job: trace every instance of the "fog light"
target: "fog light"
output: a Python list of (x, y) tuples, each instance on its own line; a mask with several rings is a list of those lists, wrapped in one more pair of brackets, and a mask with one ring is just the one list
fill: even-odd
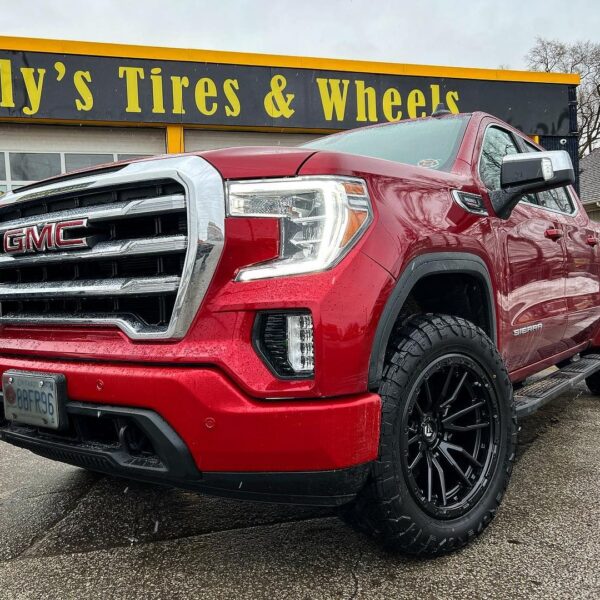
[(300, 373), (312, 372), (314, 368), (313, 320), (311, 315), (306, 314), (302, 315), (287, 315), (287, 333), (288, 349), (287, 354), (290, 365), (295, 372)]
[(253, 335), (253, 344), (256, 351), (273, 373), (281, 379), (310, 378), (314, 373), (314, 337), (312, 316), (307, 311), (301, 312), (266, 312), (257, 313)]

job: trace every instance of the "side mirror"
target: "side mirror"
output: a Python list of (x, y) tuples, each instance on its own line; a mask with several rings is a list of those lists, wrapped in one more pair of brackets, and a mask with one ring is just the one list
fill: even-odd
[(533, 152), (507, 155), (503, 157), (501, 168), (501, 189), (490, 192), (490, 198), (496, 215), (503, 219), (507, 219), (518, 202), (525, 194), (539, 192), (575, 183), (574, 170), (570, 156), (565, 150), (555, 151)]

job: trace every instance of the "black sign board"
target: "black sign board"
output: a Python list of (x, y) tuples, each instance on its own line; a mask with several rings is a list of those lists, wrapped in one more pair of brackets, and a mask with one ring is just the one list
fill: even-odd
[(309, 69), (76, 55), (40, 52), (0, 51), (0, 118), (21, 118), (105, 122), (156, 123), (242, 127), (266, 127), (326, 130), (345, 129), (373, 123), (429, 115), (441, 101), (453, 112), (486, 111), (503, 119), (530, 135), (569, 135), (569, 85), (563, 84), (439, 77), (375, 74)]

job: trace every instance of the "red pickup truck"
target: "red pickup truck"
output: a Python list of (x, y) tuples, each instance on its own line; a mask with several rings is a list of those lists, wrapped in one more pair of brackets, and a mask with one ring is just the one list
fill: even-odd
[[(338, 506), (343, 518), (389, 545), (409, 553), (438, 554), (461, 547), (488, 525), (498, 508), (511, 474), (518, 419), (585, 378), (593, 393), (600, 393), (599, 312), (598, 226), (590, 222), (573, 188), (573, 167), (566, 152), (546, 152), (509, 125), (483, 113), (451, 115), (440, 109), (432, 117), (358, 129), (323, 138), (300, 148), (236, 148), (121, 163), (37, 183), (7, 195), (0, 203), (0, 305), (1, 439), (41, 455), (99, 472), (252, 500)], [(527, 377), (556, 365), (551, 374), (530, 384)]]

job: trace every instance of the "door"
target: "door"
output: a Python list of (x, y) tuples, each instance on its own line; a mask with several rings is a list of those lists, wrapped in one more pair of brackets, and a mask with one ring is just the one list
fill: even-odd
[[(551, 213), (536, 206), (536, 196), (527, 196), (516, 206), (508, 220), (491, 217), (490, 222), (496, 237), (500, 272), (497, 278), (499, 289), (499, 303), (500, 349), (509, 371), (514, 371), (550, 357), (565, 349), (564, 338), (566, 328), (567, 306), (565, 297), (566, 257), (564, 246), (564, 227), (562, 215)], [(489, 196), (489, 191), (500, 189), (500, 169), (503, 156), (520, 152), (521, 147), (512, 133), (496, 125), (488, 125), (485, 130), (478, 167), (478, 174), (483, 194)]]
[(570, 346), (575, 346), (589, 341), (596, 330), (599, 322), (600, 290), (600, 274), (598, 264), (600, 258), (598, 246), (599, 241), (598, 232), (590, 225), (589, 218), (576, 199), (573, 192), (565, 187), (553, 191), (558, 198), (558, 206), (564, 206), (572, 213), (566, 218), (567, 222), (565, 226), (565, 244), (567, 256), (566, 297), (568, 311), (567, 328), (565, 336)]
[[(578, 200), (573, 189), (568, 186), (536, 194), (537, 204), (541, 209), (561, 219), (564, 232), (563, 244), (566, 254), (565, 296), (567, 308), (566, 330), (564, 335), (566, 348), (572, 348), (588, 341), (596, 329), (598, 322), (598, 308), (600, 300), (600, 274), (598, 266), (598, 234)], [(525, 151), (540, 151), (525, 139), (523, 142)]]

